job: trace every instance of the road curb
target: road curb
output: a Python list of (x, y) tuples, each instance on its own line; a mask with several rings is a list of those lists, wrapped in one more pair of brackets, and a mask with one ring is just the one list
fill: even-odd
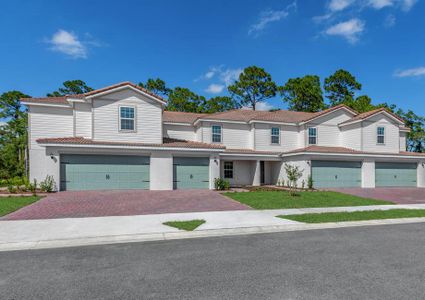
[(235, 228), (212, 229), (187, 232), (171, 232), (140, 234), (118, 235), (91, 237), (86, 237), (74, 239), (67, 239), (45, 240), (20, 242), (4, 243), (0, 243), (0, 252), (8, 251), (27, 250), (88, 246), (112, 244), (158, 241), (199, 238), (255, 234), (312, 230), (342, 228), (367, 226), (388, 225), (418, 223), (425, 223), (425, 218), (403, 218), (401, 219), (371, 220), (363, 221), (331, 223), (309, 224), (296, 224), (268, 226), (262, 226)]

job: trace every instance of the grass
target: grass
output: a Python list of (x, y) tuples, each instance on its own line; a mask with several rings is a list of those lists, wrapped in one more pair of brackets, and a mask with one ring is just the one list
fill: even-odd
[(388, 201), (369, 199), (341, 193), (328, 191), (307, 191), (299, 192), (297, 196), (290, 196), (288, 191), (256, 191), (252, 192), (225, 193), (226, 196), (256, 209), (275, 209), (298, 208), (330, 207), (347, 206), (385, 205), (394, 204), (394, 203)]
[(23, 197), (11, 196), (9, 197), (1, 197), (0, 200), (0, 216), (3, 216), (15, 211), (23, 207), (33, 203), (39, 200), (42, 197), (34, 196), (27, 196)]
[(205, 220), (190, 220), (188, 221), (171, 221), (163, 223), (165, 225), (177, 228), (181, 230), (192, 231), (196, 229), (198, 227), (206, 222)]
[(313, 213), (297, 215), (281, 215), (277, 217), (291, 220), (296, 221), (307, 223), (319, 223), (336, 222), (355, 221), (370, 220), (389, 219), (406, 218), (410, 218), (425, 217), (425, 209), (393, 209), (384, 211), (378, 210), (367, 211), (347, 212), (342, 212), (320, 213)]

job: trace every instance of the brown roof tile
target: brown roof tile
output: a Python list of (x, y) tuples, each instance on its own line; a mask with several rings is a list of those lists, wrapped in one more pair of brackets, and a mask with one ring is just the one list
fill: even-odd
[(194, 113), (180, 112), (168, 111), (164, 111), (163, 117), (163, 121), (165, 122), (180, 123), (186, 123), (193, 124), (197, 119), (201, 117), (208, 116), (208, 114)]
[(341, 123), (340, 125), (347, 124), (345, 123), (350, 123), (354, 121), (363, 120), (373, 116), (381, 112), (386, 112), (394, 117), (400, 121), (404, 123), (405, 121), (401, 118), (387, 109), (385, 108), (379, 108), (367, 112), (361, 113), (350, 119), (346, 121)]
[(45, 138), (37, 139), (37, 142), (43, 144), (61, 144), (94, 145), (109, 145), (124, 146), (147, 147), (153, 147), (176, 148), (205, 149), (225, 149), (224, 145), (215, 144), (211, 144), (192, 141), (188, 141), (175, 139), (165, 138), (163, 140), (163, 144), (136, 143), (119, 142), (103, 141), (99, 141), (85, 138), (81, 137), (63, 137), (61, 138)]
[(322, 153), (326, 153), (333, 154), (331, 153), (350, 154), (357, 154), (380, 155), (390, 155), (411, 156), (421, 156), (425, 157), (425, 153), (410, 152), (404, 151), (400, 151), (399, 153), (395, 153), (373, 152), (367, 152), (355, 150), (350, 148), (338, 147), (334, 147), (320, 146), (314, 145), (304, 148), (302, 148), (287, 152), (283, 153), (284, 154), (302, 153), (309, 152)]
[(166, 102), (166, 100), (159, 96), (133, 83), (126, 81), (128, 82), (123, 82), (102, 88), (91, 91), (84, 94), (76, 94), (58, 97), (50, 97), (28, 98), (22, 98), (21, 101), (32, 103), (60, 104), (68, 104), (67, 98), (82, 98), (100, 93), (117, 88), (128, 85), (143, 92), (152, 96), (163, 102)]
[(273, 155), (277, 155), (281, 154), (281, 152), (267, 151), (260, 151), (248, 149), (226, 149), (224, 153), (233, 154), (256, 154)]

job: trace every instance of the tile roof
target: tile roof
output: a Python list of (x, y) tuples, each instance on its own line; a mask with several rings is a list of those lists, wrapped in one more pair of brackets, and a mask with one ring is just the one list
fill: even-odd
[(89, 145), (100, 145), (98, 146), (107, 145), (122, 146), (145, 147), (181, 148), (200, 149), (225, 149), (225, 146), (217, 144), (211, 144), (199, 142), (182, 140), (167, 138), (163, 138), (163, 144), (136, 143), (123, 142), (101, 141), (94, 140), (81, 137), (63, 137), (59, 138), (45, 138), (37, 139), (37, 142), (43, 144), (58, 144)]
[(60, 104), (68, 104), (67, 98), (79, 98), (83, 99), (84, 97), (91, 96), (117, 88), (124, 86), (130, 86), (147, 94), (163, 102), (167, 102), (165, 99), (153, 93), (148, 90), (137, 85), (133, 83), (126, 81), (99, 89), (94, 90), (83, 94), (77, 94), (69, 95), (58, 97), (50, 97), (28, 98), (22, 98), (21, 101), (32, 103)]
[(395, 114), (385, 108), (377, 108), (379, 109), (372, 110), (367, 112), (361, 113), (350, 119), (344, 122), (340, 123), (340, 125), (347, 124), (345, 123), (350, 123), (354, 121), (363, 120), (373, 116), (381, 112), (385, 112), (389, 114), (400, 121), (404, 123), (406, 122), (401, 118)]
[(346, 154), (354, 154), (377, 155), (389, 155), (410, 156), (421, 156), (425, 157), (425, 153), (409, 152), (405, 151), (401, 151), (398, 153), (371, 152), (359, 151), (354, 149), (342, 147), (334, 147), (320, 146), (315, 145), (304, 148), (297, 149), (287, 152), (281, 154), (309, 153), (308, 152), (322, 153), (326, 153), (333, 154), (331, 153)]
[(224, 152), (224, 153), (229, 154), (254, 154), (273, 155), (280, 155), (281, 153), (282, 152), (268, 151), (262, 151), (247, 149), (226, 149)]
[(168, 111), (164, 111), (163, 116), (163, 122), (182, 123), (187, 123), (192, 124), (199, 118), (206, 116), (208, 116), (208, 114), (194, 113), (180, 112)]

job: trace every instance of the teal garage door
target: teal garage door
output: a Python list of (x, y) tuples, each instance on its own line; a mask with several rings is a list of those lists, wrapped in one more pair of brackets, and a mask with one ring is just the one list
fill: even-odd
[(375, 163), (376, 172), (375, 173), (376, 187), (417, 187), (417, 163)]
[(209, 189), (209, 158), (182, 157), (174, 157), (173, 162), (174, 189)]
[(60, 175), (61, 181), (60, 185), (62, 190), (94, 190), (117, 189), (149, 189), (149, 157), (134, 156), (104, 155), (61, 155)]
[(331, 161), (312, 161), (312, 176), (314, 183), (314, 188), (327, 188), (350, 187), (361, 187), (361, 162), (353, 162)]

